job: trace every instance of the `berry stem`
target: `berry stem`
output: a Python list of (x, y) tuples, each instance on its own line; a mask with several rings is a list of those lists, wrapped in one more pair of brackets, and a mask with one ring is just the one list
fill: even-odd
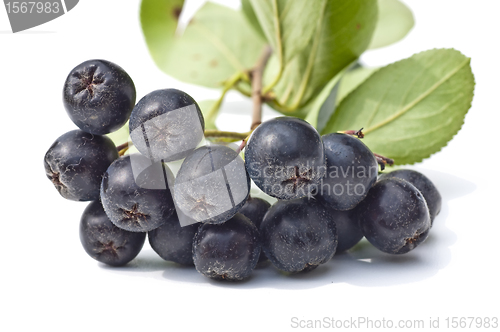
[(381, 170), (384, 170), (387, 164), (391, 166), (394, 164), (394, 160), (381, 155), (376, 153), (373, 153), (377, 161), (380, 166)]
[(205, 137), (209, 137), (224, 138), (237, 141), (246, 139), (251, 133), (251, 130), (250, 132), (242, 133), (225, 131), (213, 130), (205, 130)]
[(244, 148), (245, 148), (247, 141), (247, 139), (244, 139), (238, 148), (237, 153), (240, 153), (243, 149)]
[(133, 146), (133, 142), (129, 141), (119, 145), (116, 147), (118, 152), (119, 156), (123, 156), (128, 150), (129, 148)]
[(253, 103), (253, 107), (251, 129), (255, 129), (257, 126), (261, 124), (262, 116), (262, 104), (263, 100), (262, 93), (262, 78), (264, 69), (272, 53), (272, 49), (268, 46), (266, 46), (263, 51), (255, 67), (251, 72), (252, 98)]
[(117, 146), (116, 148), (118, 152), (119, 152), (125, 148), (128, 147), (129, 144), (134, 144), (131, 142), (126, 142), (122, 144)]
[(239, 147), (237, 151), (239, 154), (243, 149), (243, 147), (244, 149), (246, 145), (250, 136), (253, 131), (253, 129), (248, 136), (244, 139), (243, 138), (242, 142)]
[(355, 136), (361, 139), (362, 138), (364, 138), (364, 133), (362, 132), (363, 128), (360, 129), (356, 131), (357, 130), (355, 130), (338, 131), (338, 133), (343, 133), (349, 135)]
[(128, 151), (129, 147), (130, 146), (126, 146), (126, 147), (119, 151), (119, 156), (121, 156), (126, 155), (124, 154)]

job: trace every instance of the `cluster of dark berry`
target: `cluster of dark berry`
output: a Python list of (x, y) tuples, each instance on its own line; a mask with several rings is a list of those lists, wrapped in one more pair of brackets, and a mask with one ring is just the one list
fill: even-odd
[[(348, 134), (330, 134), (321, 137), (315, 129), (305, 121), (291, 117), (281, 117), (263, 123), (255, 129), (248, 141), (243, 160), (239, 149), (223, 144), (203, 143), (205, 124), (198, 104), (186, 93), (173, 89), (152, 91), (135, 104), (136, 96), (133, 81), (121, 67), (105, 60), (91, 60), (78, 65), (69, 74), (64, 85), (63, 100), (67, 113), (80, 130), (73, 130), (59, 137), (48, 150), (44, 159), (46, 174), (64, 198), (80, 201), (92, 201), (84, 211), (80, 224), (80, 238), (85, 251), (98, 261), (115, 266), (126, 264), (138, 255), (147, 236), (152, 247), (163, 259), (185, 265), (194, 265), (201, 274), (214, 279), (239, 280), (248, 278), (258, 263), (268, 260), (280, 270), (291, 273), (311, 270), (331, 259), (335, 253), (350, 249), (364, 236), (377, 248), (387, 253), (400, 254), (408, 252), (426, 239), (433, 220), (441, 207), (441, 198), (435, 186), (422, 174), (409, 170), (399, 170), (379, 176), (377, 158), (358, 138)], [(139, 152), (123, 155), (129, 145), (118, 147), (105, 135), (121, 128), (129, 120), (131, 145)], [(251, 180), (265, 193), (279, 200), (272, 207), (267, 201), (249, 196)], [(175, 177), (167, 163), (182, 160), (181, 166)]]

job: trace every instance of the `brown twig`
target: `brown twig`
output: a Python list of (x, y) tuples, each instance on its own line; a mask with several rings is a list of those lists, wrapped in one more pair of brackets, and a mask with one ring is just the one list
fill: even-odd
[(272, 49), (268, 46), (266, 46), (261, 55), (255, 67), (251, 72), (252, 98), (253, 104), (252, 119), (251, 130), (255, 129), (259, 125), (261, 124), (262, 114), (262, 104), (263, 100), (262, 91), (262, 83), (263, 72), (266, 65), (272, 53)]

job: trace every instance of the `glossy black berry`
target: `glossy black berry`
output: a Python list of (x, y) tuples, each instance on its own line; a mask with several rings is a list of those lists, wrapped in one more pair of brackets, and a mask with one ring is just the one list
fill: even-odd
[(330, 216), (331, 216), (335, 223), (337, 231), (338, 237), (338, 244), (336, 249), (336, 253), (340, 253), (350, 249), (356, 245), (363, 237), (363, 234), (361, 229), (356, 211), (357, 207), (353, 209), (345, 211), (331, 209), (328, 205), (326, 207)]
[(306, 198), (286, 201), (279, 201), (273, 205), (265, 216), (260, 228), (260, 231), (264, 252), (274, 266), (283, 271), (291, 273), (314, 270), (318, 265), (328, 262), (335, 254), (338, 241), (337, 231), (334, 219), (326, 208), (319, 201)]
[(251, 197), (249, 196), (247, 201), (239, 211), (239, 213), (243, 214), (248, 218), (255, 224), (257, 228), (259, 228), (265, 215), (269, 209), (271, 205), (269, 202), (261, 198), (255, 197)]
[(397, 178), (387, 178), (379, 181), (371, 188), (367, 196), (356, 209), (361, 227), (364, 235), (368, 241), (380, 250), (387, 253), (396, 254), (403, 254), (408, 252), (416, 247), (426, 239), (431, 225), (429, 211), (427, 205), (423, 196), (418, 189), (407, 181)]
[(147, 158), (139, 154), (132, 154), (118, 159), (110, 165), (103, 177), (101, 187), (101, 200), (107, 215), (116, 226), (129, 231), (140, 232), (148, 232), (162, 225), (171, 216), (175, 209), (169, 187), (171, 172), (165, 164), (160, 162), (153, 163)]
[(80, 235), (80, 240), (87, 254), (98, 261), (109, 265), (116, 266), (125, 265), (137, 256), (141, 250), (145, 241), (146, 233), (129, 232), (115, 226), (109, 219), (105, 213), (99, 200), (90, 203), (84, 211), (81, 218), (79, 231)]
[(64, 198), (77, 201), (89, 201), (99, 199), (99, 190), (103, 174), (111, 163), (118, 158), (118, 153), (115, 145), (110, 139), (104, 136), (90, 134), (80, 130), (73, 130), (62, 135), (54, 142), (46, 153), (44, 159), (44, 164), (47, 177), (51, 180), (57, 190)]
[(148, 233), (149, 242), (154, 251), (162, 258), (167, 261), (171, 261), (183, 265), (193, 265), (192, 248), (194, 235), (201, 224), (194, 224), (182, 227), (179, 222), (176, 211), (166, 221), (163, 225), (149, 232)]
[(249, 219), (241, 214), (236, 214), (229, 220), (222, 224), (203, 224), (198, 230), (195, 236), (193, 244), (193, 258), (195, 266), (198, 272), (209, 278), (220, 280), (242, 280), (249, 277), (257, 264), (261, 248), (257, 228)]
[(117, 130), (123, 126), (129, 118), (135, 104), (136, 96), (135, 86), (129, 75), (119, 66), (111, 62), (104, 60), (88, 60), (75, 67), (69, 74), (65, 82), (63, 90), (63, 102), (68, 115), (75, 124), (82, 130), (94, 134), (103, 135)]
[[(269, 209), (271, 205), (269, 202), (263, 199), (255, 197), (249, 197), (246, 202), (243, 206), (238, 212), (244, 215), (251, 220), (258, 229), (260, 229), (260, 226), (265, 215)], [(267, 258), (262, 250), (259, 259), (259, 263), (267, 260)]]
[(262, 123), (253, 133), (245, 150), (245, 165), (250, 176), (257, 186), (268, 195), (281, 199), (293, 199), (307, 196), (310, 192), (314, 190), (325, 173), (325, 155), (322, 140), (317, 130), (305, 121), (294, 117), (280, 117)]
[(245, 169), (244, 162), (237, 152), (226, 146), (211, 144), (197, 149), (184, 160), (175, 180), (174, 197), (177, 206), (186, 216), (198, 222), (215, 224), (224, 222), (234, 216), (247, 200), (250, 190), (250, 179)]
[(130, 119), (129, 127), (131, 140), (140, 152), (151, 159), (157, 160), (172, 161), (182, 159), (194, 150), (204, 136), (204, 121), (201, 110), (195, 100), (185, 92), (174, 89), (155, 90), (142, 98), (133, 109)]
[(414, 185), (422, 194), (424, 197), (428, 206), (431, 219), (431, 225), (436, 215), (440, 212), (442, 203), (442, 199), (440, 194), (436, 187), (431, 180), (421, 173), (413, 170), (407, 169), (400, 169), (387, 173), (381, 174), (380, 179), (392, 177), (396, 177), (407, 181)]
[(376, 182), (378, 173), (378, 164), (376, 159), (373, 154), (365, 144), (359, 139), (353, 136), (344, 134), (335, 133), (322, 136), (323, 142), (325, 149), (327, 170), (318, 188), (319, 197), (329, 204), (333, 208), (337, 210), (348, 210), (353, 208), (365, 198), (372, 185)]

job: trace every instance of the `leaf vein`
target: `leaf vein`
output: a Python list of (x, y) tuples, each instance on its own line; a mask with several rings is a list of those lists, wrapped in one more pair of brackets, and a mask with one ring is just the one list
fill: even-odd
[(382, 121), (374, 126), (369, 128), (365, 130), (365, 135), (376, 130), (391, 122), (401, 116), (407, 112), (427, 97), (444, 83), (452, 77), (461, 69), (471, 61), (468, 57), (454, 69), (444, 76), (437, 82), (433, 85), (426, 91), (422, 94), (393, 115)]
[(193, 24), (193, 28), (197, 29), (200, 33), (206, 36), (219, 51), (228, 61), (235, 70), (240, 71), (244, 71), (245, 69), (242, 63), (238, 59), (224, 44), (224, 43), (205, 26), (198, 22), (196, 26)]

